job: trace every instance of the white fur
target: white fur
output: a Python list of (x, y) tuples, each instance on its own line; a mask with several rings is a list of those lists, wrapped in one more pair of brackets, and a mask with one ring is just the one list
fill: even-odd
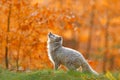
[(91, 68), (91, 67), (82, 55), (81, 53), (75, 50), (65, 47), (62, 46), (62, 38), (61, 40), (60, 36), (52, 34), (53, 33), (49, 33), (48, 36), (47, 49), (48, 47), (48, 54), (49, 58), (54, 65), (54, 68), (57, 69), (58, 69), (58, 68), (60, 65), (61, 64), (65, 65), (69, 70), (76, 70), (80, 67), (82, 67), (82, 71), (84, 72), (88, 72), (98, 75), (98, 73)]

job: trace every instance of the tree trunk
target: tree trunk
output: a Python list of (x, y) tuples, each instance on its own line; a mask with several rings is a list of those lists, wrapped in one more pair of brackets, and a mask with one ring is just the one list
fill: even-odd
[(19, 37), (19, 43), (17, 55), (16, 62), (17, 72), (19, 68), (19, 57), (21, 44), (21, 37)]
[(5, 54), (5, 64), (7, 70), (9, 67), (8, 52), (9, 51), (8, 48), (8, 34), (10, 30), (10, 21), (11, 9), (11, 3), (9, 6), (9, 10), (7, 23), (7, 32), (6, 41)]
[(94, 20), (95, 10), (95, 0), (93, 0), (92, 9), (90, 17), (90, 29), (89, 33), (88, 44), (86, 52), (86, 59), (88, 59), (90, 55), (91, 46), (92, 40), (92, 36), (94, 24)]
[(115, 61), (113, 60), (115, 60), (115, 56), (111, 56), (110, 61), (110, 71), (113, 71), (114, 69), (114, 65)]
[(107, 65), (108, 58), (107, 57), (109, 52), (108, 47), (108, 43), (109, 45), (108, 41), (109, 31), (108, 32), (109, 28), (109, 24), (108, 13), (107, 16), (107, 21), (105, 27), (105, 51), (103, 59), (103, 71), (105, 74)]

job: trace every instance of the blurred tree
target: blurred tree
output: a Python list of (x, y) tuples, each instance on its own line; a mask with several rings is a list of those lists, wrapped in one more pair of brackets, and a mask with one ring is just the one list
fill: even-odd
[(90, 4), (91, 2), (91, 7), (90, 20), (90, 28), (89, 33), (88, 42), (86, 54), (86, 58), (89, 59), (91, 48), (92, 44), (91, 46), (92, 42), (92, 37), (94, 25), (94, 21), (95, 11), (95, 3), (96, 5), (95, 0), (91, 0)]
[(8, 47), (8, 43), (9, 43), (8, 39), (9, 35), (8, 37), (10, 29), (10, 22), (11, 10), (11, 4), (9, 4), (9, 10), (8, 14), (7, 27), (7, 31), (6, 42), (5, 55), (5, 61), (6, 67), (8, 70), (9, 66), (8, 53), (9, 52)]
[(107, 63), (108, 59), (108, 57), (107, 57), (109, 52), (108, 48), (109, 44), (108, 38), (109, 34), (109, 30), (108, 32), (109, 28), (109, 21), (108, 12), (106, 12), (106, 22), (107, 20), (105, 27), (105, 51), (103, 59), (103, 72), (106, 72)]
[[(27, 70), (49, 68), (53, 68), (52, 64), (49, 60), (47, 54), (47, 36), (48, 32), (52, 32), (56, 34), (61, 35), (64, 39), (64, 45), (78, 50), (79, 51), (84, 55), (85, 53), (85, 57), (92, 60), (90, 60), (90, 64), (96, 69), (99, 71), (105, 71), (108, 69), (112, 69), (120, 66), (119, 53), (119, 45), (120, 41), (119, 34), (120, 30), (119, 26), (120, 20), (120, 10), (119, 6), (120, 6), (119, 0), (68, 0), (62, 1), (64, 0), (41, 0), (43, 1), (37, 0), (0, 0), (0, 11), (1, 9), (0, 16), (0, 61), (1, 65), (5, 65), (5, 67), (9, 66), (9, 69), (16, 70)], [(114, 65), (111, 63), (116, 62)], [(12, 7), (10, 9), (10, 3)], [(97, 66), (99, 65), (104, 65), (102, 66)], [(6, 62), (2, 62), (5, 61), (6, 59)]]

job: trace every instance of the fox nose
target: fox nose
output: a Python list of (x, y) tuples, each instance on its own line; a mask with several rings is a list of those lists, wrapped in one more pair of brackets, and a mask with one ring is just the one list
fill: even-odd
[(48, 34), (49, 38), (52, 34), (50, 31)]
[(49, 31), (48, 35), (52, 35), (51, 31), (50, 33)]

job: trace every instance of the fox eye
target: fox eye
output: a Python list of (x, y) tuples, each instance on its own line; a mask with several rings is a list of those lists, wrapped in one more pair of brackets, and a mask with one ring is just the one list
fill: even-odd
[(52, 35), (50, 35), (54, 38), (56, 36)]

